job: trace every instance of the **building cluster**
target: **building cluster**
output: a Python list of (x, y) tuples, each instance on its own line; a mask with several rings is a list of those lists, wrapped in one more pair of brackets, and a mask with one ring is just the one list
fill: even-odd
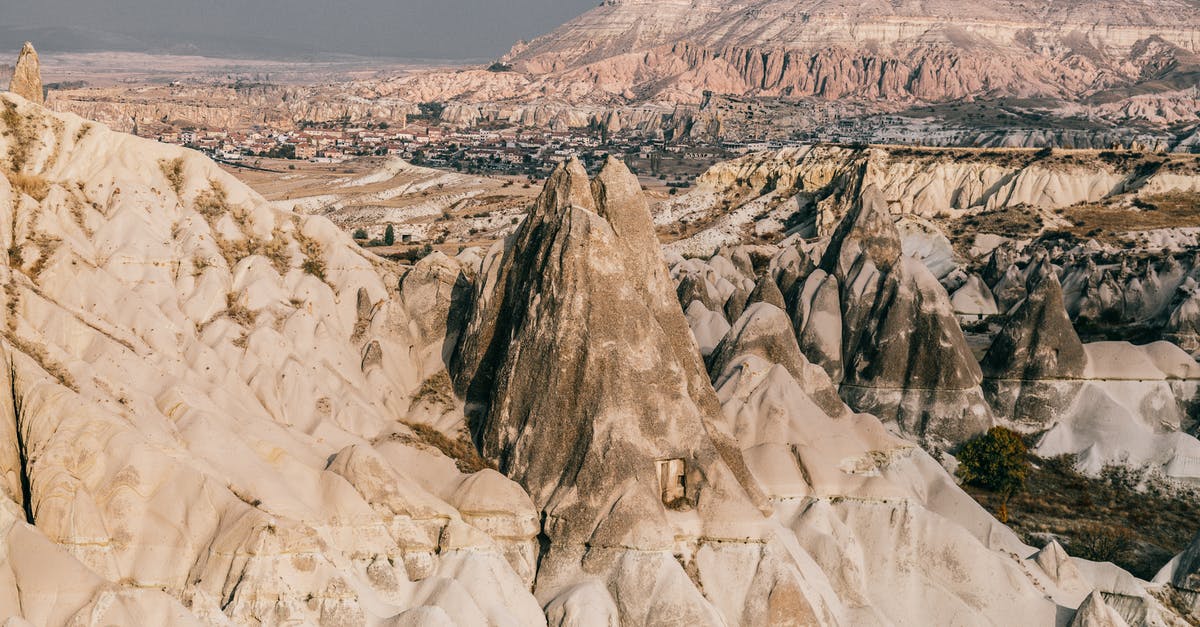
[(261, 127), (245, 130), (186, 129), (158, 135), (159, 141), (186, 146), (202, 151), (221, 161), (240, 162), (258, 158), (292, 159), (320, 163), (336, 163), (360, 156), (397, 156), (417, 165), (480, 174), (516, 175), (538, 177), (546, 175), (560, 162), (574, 156), (598, 167), (606, 155), (614, 155), (633, 161), (652, 162), (654, 154), (680, 158), (701, 156), (715, 158), (747, 150), (747, 145), (667, 145), (661, 140), (634, 133), (608, 135), (585, 129), (562, 131), (519, 127), (499, 128), (453, 128), (435, 123), (390, 127), (385, 124), (357, 126), (328, 123), (324, 124), (302, 124), (296, 129), (274, 129)]

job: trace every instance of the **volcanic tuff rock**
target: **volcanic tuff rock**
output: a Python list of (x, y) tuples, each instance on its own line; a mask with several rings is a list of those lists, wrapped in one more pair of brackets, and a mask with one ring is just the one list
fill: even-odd
[(398, 298), (399, 270), (366, 253), (327, 220), (280, 211), (197, 153), (116, 133), (71, 115), (56, 115), (15, 96), (1, 95), (0, 245), (8, 252), (0, 262), (3, 309), (0, 350), (5, 365), (0, 413), (7, 434), (1, 454), (6, 565), (0, 571), (0, 615), (23, 616), (34, 623), (153, 624), (284, 622), (343, 624), (434, 615), (460, 623), (541, 623), (544, 614), (528, 591), (536, 561), (537, 518), (530, 499), (515, 483), (488, 469), (467, 476), (432, 444), (443, 440), (401, 423), (415, 420), (413, 407), (439, 399), (463, 426), (461, 407), (436, 391), (441, 366), (435, 318), (452, 293), (414, 288), (429, 281), (412, 279), (405, 299)]
[(1075, 97), (1109, 86), (1131, 83), (1159, 68), (1174, 55), (1183, 57), (1200, 49), (1200, 12), (1193, 3), (1140, 0), (1134, 3), (1104, 2), (1023, 3), (1007, 0), (982, 3), (941, 2), (850, 3), (843, 0), (743, 0), (732, 2), (713, 0), (619, 0), (606, 2), (548, 34), (518, 45), (502, 60), (541, 85), (568, 95), (588, 91), (612, 97), (698, 102), (703, 91), (762, 96), (947, 100), (977, 95), (1046, 95)]
[[(752, 154), (715, 165), (700, 176), (691, 192), (662, 202), (655, 210), (656, 225), (687, 225), (694, 234), (669, 245), (669, 251), (710, 256), (717, 248), (739, 244), (746, 230), (774, 221), (795, 226), (789, 232), (809, 237), (830, 235), (856, 200), (856, 190), (873, 184), (882, 194), (891, 213), (934, 220), (969, 217), (990, 212), (1036, 208), (1050, 227), (1057, 220), (1052, 211), (1084, 203), (1100, 203), (1168, 193), (1200, 190), (1200, 169), (1192, 155), (1164, 156), (1110, 153), (1110, 160), (1095, 152), (1065, 152), (1048, 155), (1029, 150), (981, 150), (880, 147), (856, 148), (817, 144)], [(909, 236), (910, 244), (921, 240)]]
[(1036, 428), (1052, 424), (1077, 392), (1078, 384), (1062, 383), (1062, 380), (1082, 379), (1087, 365), (1087, 354), (1067, 314), (1057, 275), (1044, 251), (1029, 267), (1024, 300), (1008, 318), (1000, 332), (994, 339), (981, 363), (985, 377), (984, 389), (998, 414), (1011, 417), (1016, 422)]
[[(486, 256), (432, 254), (411, 268), (376, 259), (321, 217), (298, 215), (273, 206), (195, 153), (123, 135), (1, 95), (0, 168), (2, 321), (0, 352), (6, 361), (0, 442), (0, 612), (38, 624), (205, 624), (302, 622), (308, 624), (799, 624), (1062, 623), (1091, 589), (1137, 601), (1134, 611), (1166, 612), (1142, 585), (1115, 568), (1100, 571), (1065, 556), (1043, 559), (972, 501), (928, 454), (841, 403), (827, 372), (807, 360), (767, 275), (800, 284), (825, 271), (802, 262), (812, 248), (732, 247), (707, 260), (676, 258), (668, 275), (635, 177), (614, 161), (591, 183), (576, 162), (561, 166), (517, 233)], [(696, 289), (722, 304), (745, 288), (750, 305), (726, 332), (698, 299), (684, 317), (671, 282), (686, 270), (703, 278)], [(887, 220), (870, 219), (838, 244), (864, 258), (891, 259)], [(723, 338), (708, 373), (687, 327), (692, 322)], [(513, 482), (476, 456), (466, 414), (485, 453)], [(1171, 355), (1158, 349), (1153, 365), (1179, 373)], [(1095, 369), (1112, 361), (1099, 350), (1088, 363)], [(1066, 589), (1067, 562), (1082, 572)], [(902, 258), (887, 273), (914, 273)], [(794, 284), (782, 304), (806, 293)]]
[(987, 427), (991, 419), (978, 388), (982, 375), (950, 308), (948, 295), (924, 265), (902, 253), (900, 238), (884, 200), (877, 189), (869, 185), (859, 192), (857, 202), (835, 231), (825, 251), (819, 268), (837, 279), (841, 290), (842, 356), (844, 367), (842, 394), (852, 406), (895, 421), (908, 433), (956, 443)]
[[(548, 602), (561, 603), (572, 621), (580, 618), (569, 609), (612, 596), (619, 612), (610, 620), (652, 622), (672, 616), (694, 623), (719, 622), (719, 611), (701, 596), (671, 551), (709, 553), (717, 537), (732, 547), (688, 566), (705, 579), (713, 569), (739, 568), (738, 559), (760, 562), (758, 578), (773, 582), (777, 592), (759, 601), (751, 590), (734, 616), (789, 610), (819, 622), (835, 620), (833, 601), (803, 582), (806, 577), (776, 557), (763, 511), (770, 511), (729, 436), (713, 429), (720, 410), (674, 295), (636, 178), (621, 163), (610, 160), (592, 184), (576, 160), (558, 167), (521, 228), (506, 245), (495, 247), (484, 264), (486, 278), (478, 285), (475, 310), (455, 360), (459, 386), (483, 409), (473, 420), (484, 453), (528, 490), (543, 513), (548, 546), (542, 557), (536, 594)], [(575, 584), (581, 560), (606, 583), (604, 587), (580, 589)], [(638, 588), (653, 576), (661, 593), (651, 596)], [(767, 552), (759, 555), (758, 543), (766, 543)]]
[(25, 42), (18, 58), (10, 85), (10, 91), (34, 103), (41, 104), (44, 98), (39, 59), (36, 51), (31, 43)]
[(1025, 380), (1052, 378), (1073, 378), (1082, 376), (1086, 365), (1086, 357), (1083, 346), (1066, 312), (1061, 288), (1056, 273), (1047, 256), (1043, 254), (1031, 266), (1026, 284), (1026, 295), (1021, 305), (1009, 317), (1004, 327), (994, 340), (981, 364), (985, 375), (994, 378)]

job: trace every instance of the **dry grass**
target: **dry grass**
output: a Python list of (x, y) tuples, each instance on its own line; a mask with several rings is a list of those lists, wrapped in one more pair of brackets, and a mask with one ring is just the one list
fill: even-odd
[(48, 180), (42, 176), (27, 174), (19, 172), (6, 172), (6, 177), (14, 189), (35, 199), (40, 202), (45, 200), (50, 190), (50, 184)]
[(43, 370), (60, 382), (59, 383), (75, 392), (79, 391), (78, 385), (69, 371), (65, 366), (51, 358), (48, 352), (44, 346), (31, 342), (19, 336), (15, 332), (6, 331), (3, 335), (15, 348), (36, 361)]
[(29, 239), (38, 249), (38, 257), (34, 262), (29, 271), (31, 277), (36, 279), (45, 269), (51, 259), (62, 243), (60, 239), (43, 233), (36, 233)]
[(228, 203), (226, 190), (218, 183), (210, 180), (210, 188), (199, 193), (195, 200), (195, 209), (211, 223), (230, 212), (230, 207)]
[(304, 257), (301, 267), (305, 272), (318, 278), (322, 281), (326, 281), (326, 266), (323, 247), (320, 242), (304, 235), (298, 223), (294, 235)]
[(1016, 206), (992, 210), (987, 210), (965, 216), (949, 222), (949, 238), (960, 253), (965, 253), (973, 244), (976, 235), (983, 233), (996, 234), (1008, 237), (1030, 237), (1040, 232), (1044, 225), (1042, 217), (1035, 209), (1025, 206)]
[[(1200, 496), (1191, 490), (1149, 483), (1139, 490), (1137, 477), (1130, 471), (1115, 467), (1106, 468), (1099, 477), (1082, 476), (1073, 470), (1073, 458), (1064, 456), (1052, 459), (1031, 458), (1033, 465), (1027, 477), (1025, 490), (1014, 495), (1008, 503), (1009, 525), (1028, 543), (1041, 547), (1047, 534), (1058, 537), (1070, 554), (1115, 563), (1142, 578), (1150, 578), (1172, 557), (1185, 548), (1200, 527)], [(971, 485), (962, 488), (989, 511), (996, 512), (1002, 500), (1000, 495)]]
[(1200, 193), (1173, 192), (1164, 194), (1149, 196), (1136, 200), (1134, 207), (1118, 207), (1088, 203), (1077, 205), (1061, 210), (1060, 214), (1073, 224), (1066, 230), (1077, 237), (1091, 238), (1110, 243), (1121, 240), (1121, 234), (1136, 231), (1169, 228), (1200, 226)]
[(183, 169), (184, 163), (184, 159), (180, 157), (172, 160), (159, 160), (159, 166), (164, 176), (168, 181), (177, 196), (182, 196), (185, 181)]
[(453, 406), (455, 398), (453, 391), (453, 386), (447, 371), (441, 370), (436, 374), (426, 379), (413, 397), (413, 404), (426, 403), (445, 406)]
[(229, 292), (226, 296), (227, 309), (225, 315), (236, 323), (245, 326), (250, 326), (254, 324), (257, 318), (257, 313), (250, 310), (240, 303), (236, 292)]
[(451, 439), (433, 427), (427, 424), (406, 422), (405, 424), (412, 430), (423, 443), (438, 449), (444, 454), (454, 460), (459, 471), (465, 473), (472, 473), (486, 469), (494, 469), (493, 465), (481, 457), (466, 433), (460, 433), (457, 439)]
[(4, 101), (3, 111), (0, 111), (0, 120), (5, 128), (4, 134), (7, 136), (11, 134), (13, 138), (10, 143), (8, 156), (10, 170), (15, 173), (23, 169), (28, 159), (34, 139), (33, 121), (20, 115), (15, 104), (9, 101)]

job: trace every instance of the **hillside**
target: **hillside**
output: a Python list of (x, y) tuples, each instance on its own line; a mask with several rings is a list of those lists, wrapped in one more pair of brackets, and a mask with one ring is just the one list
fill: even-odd
[[(434, 253), (412, 267), (389, 263), (363, 251), (327, 219), (279, 210), (198, 154), (130, 137), (6, 94), (0, 97), (4, 177), (0, 177), (4, 334), (9, 395), (0, 407), (11, 434), (0, 458), (4, 480), (0, 612), (41, 624), (228, 624), (297, 622), (323, 624), (863, 624), (957, 622), (1052, 624), (1087, 601), (1086, 612), (1109, 611), (1101, 593), (1120, 596), (1119, 611), (1157, 625), (1175, 619), (1155, 595), (1171, 586), (1137, 581), (1118, 569), (1031, 548), (972, 501), (928, 453), (839, 401), (835, 380), (800, 349), (780, 296), (788, 277), (760, 276), (715, 348), (697, 346), (700, 328), (681, 310), (682, 266), (663, 259), (637, 179), (613, 159), (593, 181), (574, 160), (558, 167), (514, 234), (485, 253), (471, 248), (456, 259)], [(948, 371), (968, 355), (939, 286), (916, 264), (904, 260), (876, 201), (866, 197), (848, 213), (822, 266), (838, 277), (874, 262), (898, 306), (878, 319), (880, 338), (910, 304), (928, 312), (923, 334), (887, 345), (868, 358), (892, 362), (896, 351), (940, 351), (947, 359), (915, 376), (963, 385), (943, 402), (975, 402), (979, 370)], [(755, 273), (742, 252), (736, 265), (708, 262), (744, 289)], [(951, 438), (974, 426), (951, 421), (930, 430)], [(865, 297), (845, 304), (848, 319), (872, 309)], [(778, 247), (776, 265), (797, 251)]]

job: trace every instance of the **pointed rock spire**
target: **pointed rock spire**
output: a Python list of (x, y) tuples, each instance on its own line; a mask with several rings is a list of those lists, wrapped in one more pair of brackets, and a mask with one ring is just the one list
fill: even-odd
[[(473, 429), (485, 455), (526, 488), (547, 519), (546, 532), (554, 549), (568, 554), (582, 546), (655, 550), (670, 548), (677, 535), (667, 510), (691, 511), (708, 525), (758, 525), (767, 502), (750, 477), (735, 443), (711, 427), (720, 416), (720, 407), (679, 306), (636, 178), (620, 163), (610, 159), (594, 182), (574, 159), (558, 167), (524, 223), (506, 246), (493, 251), (502, 258), (477, 287), (476, 308), (452, 363), (455, 377), (474, 409)], [(663, 479), (665, 460), (672, 460), (670, 471), (684, 474)]]
[(44, 104), (43, 88), (40, 71), (40, 64), (37, 52), (30, 42), (25, 42), (18, 58), (10, 85), (10, 91), (36, 104)]
[(1028, 380), (1077, 378), (1082, 376), (1086, 362), (1086, 355), (1082, 344), (1066, 311), (1061, 286), (1047, 255), (1041, 254), (1032, 264), (1025, 287), (1027, 295), (993, 342), (982, 362), (983, 372), (990, 378)]
[(830, 273), (843, 278), (849, 274), (852, 266), (861, 256), (870, 261), (882, 272), (889, 270), (900, 257), (902, 249), (900, 236), (882, 193), (872, 184), (863, 189), (859, 199), (836, 228), (822, 260), (821, 267)]
[(1128, 623), (1114, 609), (1107, 605), (1099, 591), (1092, 591), (1080, 606), (1071, 622), (1069, 627), (1128, 627)]

